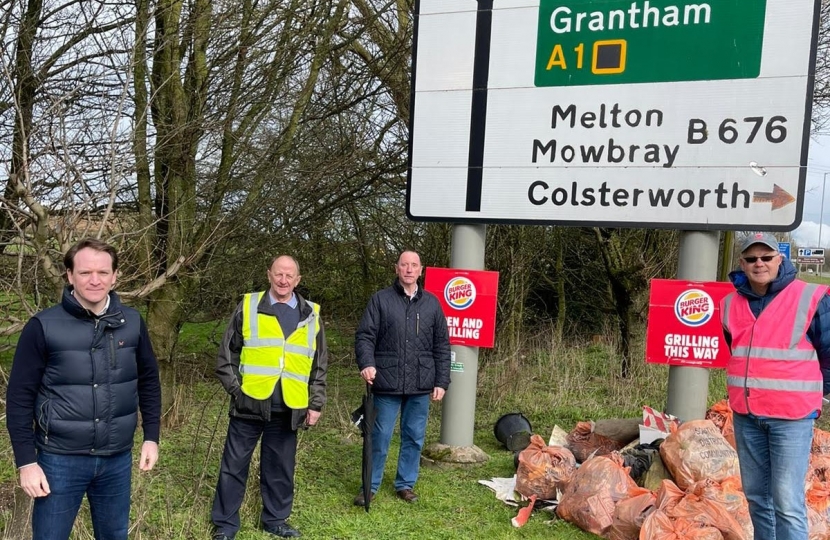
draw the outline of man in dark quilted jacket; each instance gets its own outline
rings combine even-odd
[[[394,426],[400,413],[401,441],[394,487],[398,498],[410,503],[419,499],[413,490],[419,471],[420,455],[424,442],[430,399],[437,402],[442,399],[450,383],[450,346],[446,320],[438,299],[431,293],[422,289],[418,283],[422,268],[419,255],[412,251],[403,251],[394,267],[397,277],[393,285],[374,294],[364,313],[356,334],[356,358],[361,377],[371,386],[376,415],[372,436],[372,497],[376,493],[381,483]],[[364,506],[366,502],[362,492],[354,499],[355,505]]]

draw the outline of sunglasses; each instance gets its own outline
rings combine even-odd
[[[764,262],[771,262],[775,258],[779,256],[778,254],[776,255],[755,256],[741,257],[745,262],[749,264],[755,264],[759,259]]]

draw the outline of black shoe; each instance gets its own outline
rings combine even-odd
[[[365,507],[366,503],[362,490],[354,499],[353,504],[357,506]],[[375,494],[370,492],[369,497],[369,502],[372,503]]]
[[[233,540],[233,537],[227,535],[222,533],[215,533],[212,538],[212,540]]]
[[[286,523],[282,523],[274,526],[263,527],[264,531],[272,535],[283,538],[300,537],[301,533],[296,529]]]

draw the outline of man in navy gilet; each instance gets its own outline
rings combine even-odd
[[[68,250],[64,258],[68,283],[60,303],[36,314],[26,324],[17,343],[7,394],[7,424],[22,488],[34,501],[32,521],[34,540],[68,540],[84,495],[88,498],[95,540],[127,540],[131,492],[132,446],[140,409],[144,436],[139,459],[139,470],[150,471],[158,459],[161,401],[158,366],[144,321],[136,310],[123,305],[112,290],[117,278],[118,254],[113,247],[94,239],[84,239]]]

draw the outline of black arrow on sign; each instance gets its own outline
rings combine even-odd
[[[471,109],[470,139],[468,159],[468,167],[466,201],[465,211],[480,211],[481,201],[484,150],[489,74],[493,0],[478,0],[474,56],[473,79],[473,87]]]

